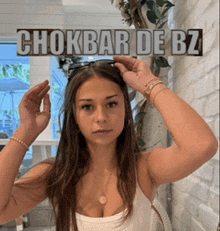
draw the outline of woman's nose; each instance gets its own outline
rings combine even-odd
[[[102,107],[97,107],[95,118],[97,123],[98,121],[98,123],[101,122],[106,122],[107,118],[107,114],[105,109]]]

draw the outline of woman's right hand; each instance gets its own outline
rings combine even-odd
[[[47,126],[49,122],[50,118],[51,110],[51,105],[48,92],[50,88],[48,79],[30,89],[24,96],[19,106],[19,110],[21,123],[21,127],[32,134],[37,137]],[[40,111],[40,106],[42,101],[44,102],[44,106],[43,111]]]

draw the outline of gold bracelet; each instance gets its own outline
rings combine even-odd
[[[147,87],[150,82],[154,80],[158,80],[158,78],[154,77],[149,80],[148,81],[148,82],[143,85],[146,87]]]
[[[166,89],[170,89],[164,85],[162,85],[158,91],[152,96],[151,95],[152,100],[151,101],[154,106],[154,102],[157,95],[162,91]]]
[[[158,84],[162,84],[163,82],[159,80],[155,80],[152,84],[148,85],[145,91],[145,96],[148,98],[149,97],[152,90],[154,86],[156,86]]]
[[[159,80],[155,82],[150,85],[148,89],[151,90],[152,90],[153,87],[158,84],[159,84],[163,82]]]
[[[29,149],[28,145],[27,145],[22,141],[14,137],[9,138],[12,139],[16,141],[21,144],[27,148],[27,151],[29,151]]]

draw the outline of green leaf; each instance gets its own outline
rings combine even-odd
[[[159,65],[158,67],[155,61],[153,65],[153,66],[156,71],[159,71],[160,69]]]
[[[161,7],[164,5],[164,1],[162,0],[156,0],[157,4]]]
[[[158,28],[159,29],[160,29],[164,26],[167,21],[167,20],[161,24]]]
[[[138,142],[141,147],[145,146],[146,144],[138,135],[137,140]]]
[[[174,4],[169,1],[166,2],[166,7],[171,7],[176,6]]]
[[[168,7],[164,9],[162,13],[162,15],[165,15],[166,13],[170,8],[171,7]]]
[[[146,112],[139,112],[135,117],[135,123],[139,123],[141,119],[145,116]]]
[[[149,1],[148,0],[147,5],[150,10],[153,10],[155,5],[156,5],[154,1]]]
[[[155,12],[148,10],[147,13],[147,17],[150,22],[154,24],[156,24],[156,20],[158,19],[155,13]]]
[[[157,6],[156,6],[154,11],[156,15],[158,18],[158,19],[162,20],[166,17],[162,15],[159,10]]]
[[[130,93],[129,94],[129,101],[131,101],[135,98],[136,94],[136,90],[135,90]]]
[[[129,1],[126,5],[125,3],[125,8],[126,10],[130,10],[130,4]]]
[[[171,67],[170,66],[166,58],[160,56],[159,58],[157,55],[156,60],[156,65],[159,67],[169,67],[167,66]]]
[[[147,4],[148,8],[154,12],[157,17],[157,18],[161,20],[165,18],[166,17],[162,15],[159,10],[157,4],[153,1],[148,1]]]

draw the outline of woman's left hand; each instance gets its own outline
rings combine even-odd
[[[122,56],[115,56],[114,59],[116,61],[115,66],[116,67],[119,69],[124,80],[129,86],[138,91],[144,95],[145,89],[146,91],[146,86],[144,86],[149,80],[153,78],[157,78],[152,74],[148,65],[141,60],[133,59],[135,58],[130,58]]]

